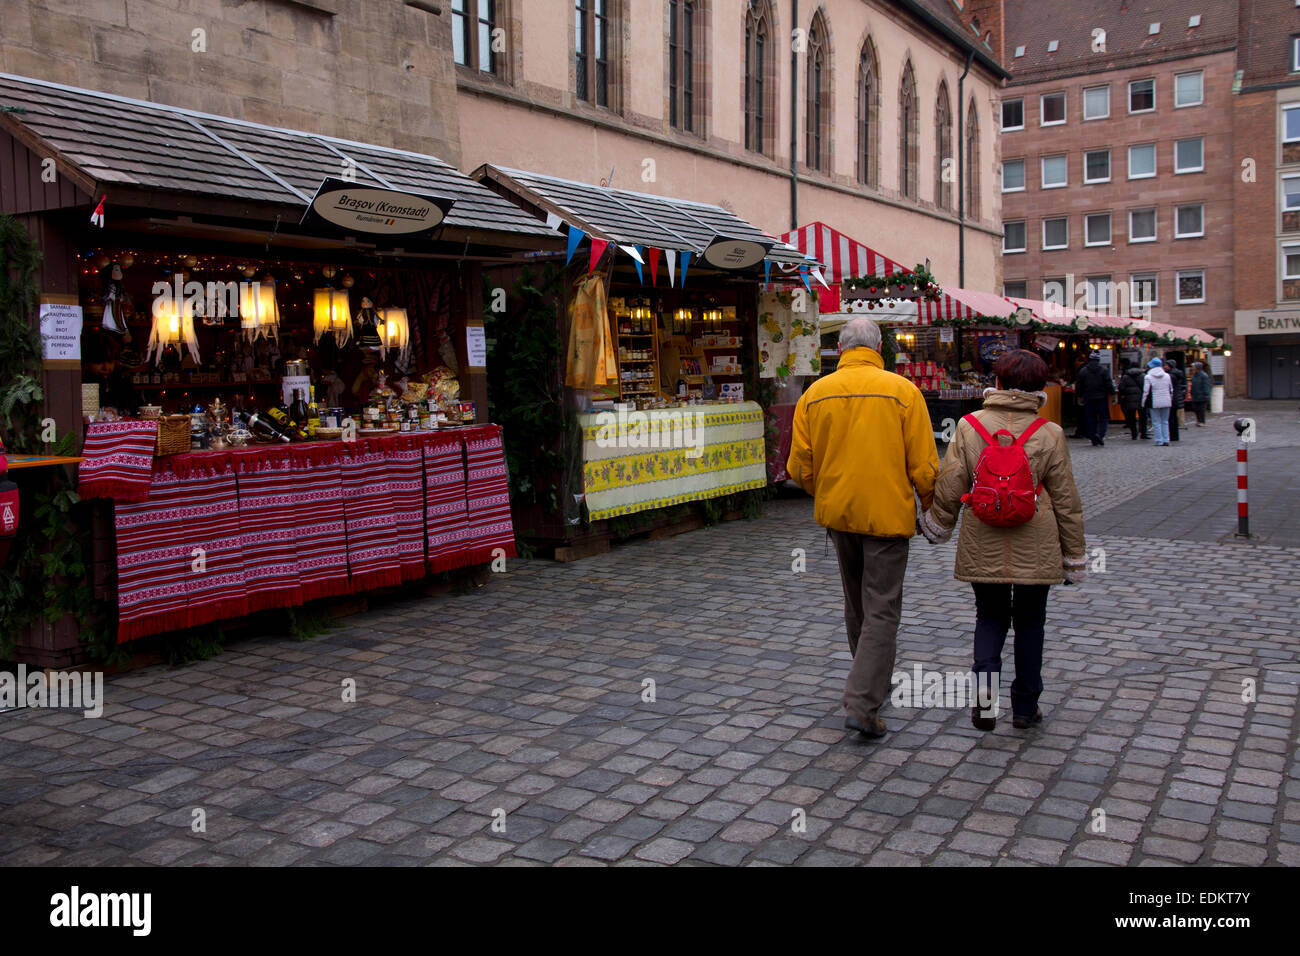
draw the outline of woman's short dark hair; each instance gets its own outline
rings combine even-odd
[[[1049,372],[1047,365],[1041,357],[1027,350],[1017,349],[1004,352],[994,363],[992,371],[1004,389],[1015,389],[1025,391],[1038,391],[1044,388]]]

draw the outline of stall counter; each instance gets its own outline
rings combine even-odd
[[[636,411],[625,408],[579,415],[582,438],[584,496],[589,520],[598,520],[765,487],[768,480],[765,450],[765,422],[763,409],[755,401]]]

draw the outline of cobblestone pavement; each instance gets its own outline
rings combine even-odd
[[[1081,587],[1055,589],[1050,606],[1042,727],[974,732],[964,709],[885,707],[890,736],[870,744],[844,732],[838,703],[848,663],[835,558],[802,498],[773,502],[763,518],[627,546],[573,565],[520,561],[479,591],[444,599],[396,601],[354,617],[313,640],[245,639],[211,660],[178,668],[152,667],[108,678],[102,719],[52,709],[0,712],[0,863],[9,864],[890,864],[1300,864],[1300,768],[1296,756],[1300,585],[1294,573],[1300,542],[1192,543],[1134,533],[1090,535],[1089,547],[1104,549],[1106,568]],[[898,669],[966,670],[973,618],[969,588],[952,579],[953,544],[932,548],[919,539],[912,544]],[[1170,478],[1231,458],[1235,447],[1226,417],[1169,450],[1117,439],[1100,448],[1072,445],[1091,517]],[[1258,408],[1261,447],[1300,447],[1294,407]],[[806,552],[806,572],[791,573],[796,548]],[[356,680],[357,702],[341,700],[346,679]],[[206,832],[193,831],[196,808],[205,811]]]

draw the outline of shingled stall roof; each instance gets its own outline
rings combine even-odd
[[[773,243],[766,258],[778,265],[818,265],[815,261],[797,249],[765,233],[721,207],[649,194],[593,185],[487,164],[470,174],[478,181],[490,183],[544,212],[553,213],[592,236],[621,245],[640,245],[654,248],[701,253],[717,236]]]
[[[301,213],[326,177],[339,178],[349,160],[355,165],[356,183],[448,198],[456,201],[444,221],[446,228],[557,240],[557,234],[517,207],[435,157],[300,131],[289,130],[0,73],[0,123],[29,145],[60,160],[78,174],[88,192],[107,193],[112,204],[116,191],[156,190],[170,193],[289,206]]]

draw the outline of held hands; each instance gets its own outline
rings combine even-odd
[[[917,521],[917,531],[922,534],[930,544],[940,544],[946,542],[952,537],[953,528],[943,528],[932,516],[931,510],[921,514]]]

